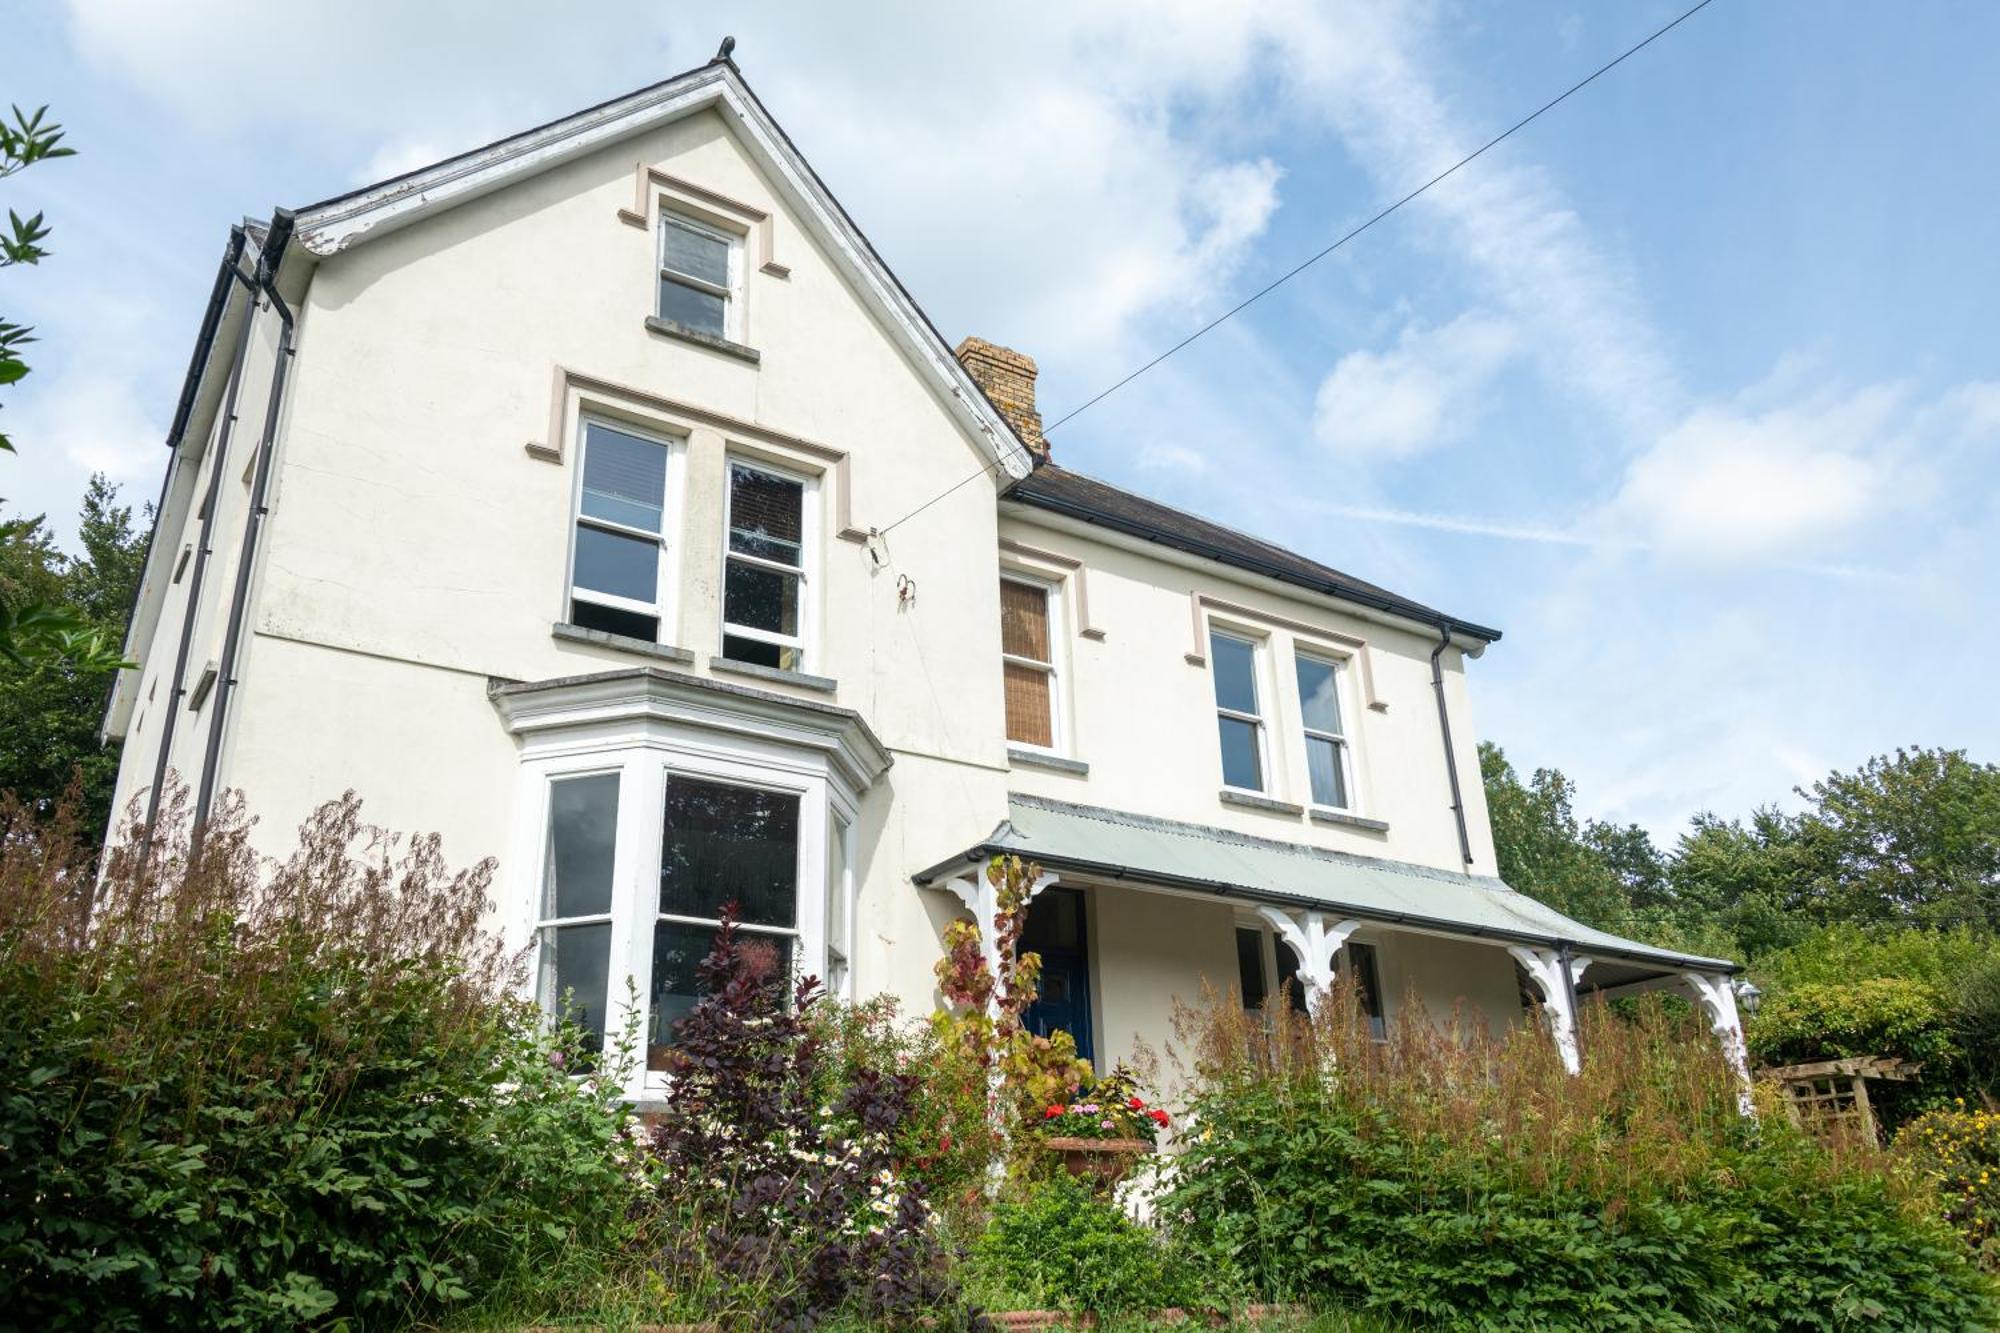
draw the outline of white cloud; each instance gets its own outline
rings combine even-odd
[[[2000,382],[1963,383],[1927,400],[1901,385],[1876,385],[1849,392],[1786,390],[1776,405],[1760,406],[1772,394],[1760,387],[1744,395],[1742,403],[1699,406],[1632,463],[1603,520],[1611,530],[1638,534],[1669,554],[1703,562],[1729,562],[1745,558],[1812,554],[1897,516],[1917,513],[1936,499],[1940,480],[1965,453],[2000,443]],[[1821,562],[1815,572],[1855,572],[1841,565]],[[1796,377],[1797,367],[1785,367],[1784,378]]]
[[[1814,543],[1840,534],[1899,499],[1899,414],[1904,405],[1898,390],[1876,387],[1828,401],[1788,406],[1752,415],[1722,405],[1698,408],[1632,464],[1611,510],[1615,520],[1632,524],[1669,552],[1700,559],[1720,561],[1810,548]]]
[[[1385,352],[1355,351],[1343,357],[1320,386],[1316,399],[1315,433],[1320,442],[1342,457],[1365,460],[1408,458],[1463,437],[1478,416],[1480,399],[1497,371],[1517,351],[1518,337],[1508,322],[1480,313],[1468,313],[1437,329],[1406,325],[1393,349]]]
[[[72,40],[94,65],[113,71],[184,119],[211,130],[274,126],[290,138],[340,146],[363,178],[386,176],[707,61],[723,32],[738,36],[737,58],[758,91],[952,338],[970,332],[1014,342],[1090,380],[1126,360],[1140,320],[1180,322],[1212,312],[1278,205],[1279,168],[1176,119],[1189,99],[1235,89],[1247,52],[1242,21],[1175,0],[1117,6],[1081,15],[1051,3],[1003,13],[946,6],[883,8],[869,24],[839,6],[738,7],[701,2],[661,7],[628,0],[550,18],[548,7],[521,0],[449,0],[414,6],[392,0],[271,11],[253,0],[188,0],[167,10],[145,0],[68,0]],[[1223,59],[1202,33],[1236,50]],[[327,195],[354,182],[336,178],[318,192]]]

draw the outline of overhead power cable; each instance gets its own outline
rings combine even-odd
[[[1715,0],[1701,0],[1447,167],[1185,337],[1042,429],[1045,437],[1164,362],[1338,250],[1564,102],[1708,7]],[[1000,465],[998,460],[952,485],[878,531],[883,535]]]

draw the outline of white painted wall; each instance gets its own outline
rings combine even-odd
[[[1003,552],[1003,563],[1061,582],[1066,620],[1064,688],[1070,756],[1090,765],[1086,776],[1017,763],[1010,777],[1013,790],[1451,870],[1496,873],[1466,692],[1463,653],[1455,647],[1444,654],[1446,691],[1474,861],[1462,863],[1428,660],[1437,636],[1367,618],[1319,597],[1220,567],[1192,569],[1152,549],[1138,552],[1022,505],[1003,504],[1001,534],[1016,545],[1081,563],[1081,570],[1016,551]],[[1388,824],[1381,832],[1224,802],[1210,666],[1188,661],[1189,653],[1207,654],[1206,634],[1197,635],[1193,596],[1200,593],[1250,612],[1204,610],[1204,617],[1262,639],[1259,682],[1268,739],[1268,795],[1303,807],[1311,802],[1292,655],[1299,646],[1366,653],[1380,711],[1365,706],[1358,660],[1346,673],[1343,715],[1352,748],[1356,813]],[[1336,636],[1365,641],[1365,650],[1345,649]],[[1079,601],[1087,602],[1089,627],[1079,624]],[[1102,639],[1082,636],[1084,627],[1102,631]]]
[[[819,489],[818,648],[807,669],[839,682],[832,695],[750,682],[860,711],[895,759],[862,804],[857,829],[857,987],[930,1009],[938,935],[956,901],[912,887],[910,875],[983,839],[1004,816],[1010,789],[1459,869],[1423,636],[1217,569],[1189,570],[1158,552],[1133,552],[999,507],[991,477],[958,488],[892,533],[886,568],[840,537],[833,454],[846,455],[852,525],[885,528],[988,461],[757,172],[719,116],[701,113],[320,261],[299,301],[299,337],[221,782],[247,792],[263,847],[279,853],[314,805],[353,788],[371,819],[395,830],[441,832],[447,857],[464,864],[518,847],[516,749],[486,696],[489,680],[532,681],[652,663],[626,653],[559,641],[577,455],[573,401],[549,438],[558,367],[701,410],[592,398],[684,440],[674,638],[705,676],[718,646],[724,455],[742,446],[827,472]],[[1388,822],[1382,833],[1221,804],[1210,675],[1185,659],[1197,646],[1189,602],[1195,591],[1366,641],[1381,713],[1349,700],[1362,814]],[[743,341],[762,353],[758,366],[647,331],[655,285],[655,235],[620,221],[641,163],[772,214],[779,278],[747,265]],[[1093,894],[1101,1052],[1109,1059],[1165,1041],[1171,995],[1233,980],[1232,912],[1226,905],[1115,890]],[[1091,766],[1085,779],[1009,764],[1002,728],[996,555],[1003,533],[1083,562],[1097,640],[1081,637],[1075,598],[1065,598],[1064,680],[1072,752]],[[267,316],[254,337],[188,680],[219,652],[276,334]],[[170,589],[143,661],[119,789],[121,800],[148,782],[181,609]],[[1304,767],[1289,671],[1292,630],[1272,622],[1266,671],[1278,796],[1303,799]],[[1493,867],[1459,655],[1445,657],[1477,871]],[[182,721],[171,764],[192,780],[214,698]],[[1461,961],[1485,1003],[1513,1005],[1511,978],[1485,986],[1486,949]],[[501,921],[525,914],[525,867],[502,864]],[[1450,986],[1456,964],[1413,953],[1409,976],[1425,987]],[[1384,948],[1385,988],[1401,989],[1396,950]]]

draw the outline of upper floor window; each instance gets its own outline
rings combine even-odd
[[[810,482],[733,459],[728,468],[722,655],[726,659],[786,670],[803,670],[806,654],[808,519]]]
[[[1248,791],[1264,791],[1265,738],[1257,684],[1257,645],[1252,641],[1214,630],[1210,634],[1210,656],[1217,710],[1224,785]]]
[[[1052,630],[1052,591],[1047,585],[1015,577],[1002,577],[999,587],[1000,595],[1006,734],[1009,741],[1049,750],[1057,747],[1057,683]]]
[[[735,336],[737,275],[740,270],[740,238],[674,213],[661,213],[659,318],[694,332],[727,339]]]
[[[1343,727],[1340,697],[1340,667],[1333,662],[1301,654],[1295,660],[1311,796],[1314,805],[1345,810],[1350,804],[1349,750]]]
[[[579,626],[659,642],[671,586],[666,529],[671,449],[666,443],[596,421],[584,423],[581,475],[577,498],[572,557],[569,619]]]

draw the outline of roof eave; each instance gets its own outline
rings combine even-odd
[[[1135,520],[1062,499],[1023,491],[1019,487],[1008,490],[1002,498],[1009,502],[1178,551],[1229,568],[1239,570],[1431,629],[1448,626],[1473,657],[1503,637],[1500,630],[1482,626],[1418,604],[1393,597],[1380,597],[1322,580],[1311,580],[1281,566],[1265,563]]]
[[[1002,841],[985,841],[910,877],[919,887],[935,887],[965,866],[974,865],[996,855],[1022,855],[1044,870],[1069,871],[1097,878],[1199,892],[1220,897],[1336,911],[1359,920],[1469,938],[1551,947],[1567,946],[1588,956],[1659,968],[1739,973],[1742,965],[1730,961],[1675,954],[1670,951],[1628,950],[1530,931],[1512,931],[1412,913],[1391,912],[1215,880],[1101,862],[1042,850],[1031,854]]]

